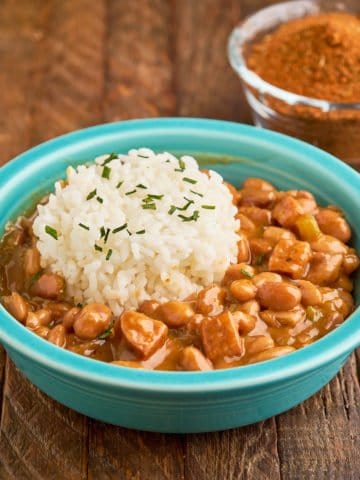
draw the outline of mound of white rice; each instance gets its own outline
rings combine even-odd
[[[212,171],[208,174],[201,172],[195,159],[186,155],[179,159],[168,153],[155,154],[151,149],[129,150],[128,155],[121,155],[110,161],[108,155],[99,156],[93,164],[67,169],[67,186],[58,181],[55,185],[55,194],[51,194],[47,205],[38,205],[38,215],[32,228],[39,239],[37,245],[41,255],[42,268],[61,274],[66,280],[68,297],[77,303],[90,302],[102,302],[108,304],[116,315],[122,312],[123,307],[136,308],[143,300],[151,298],[163,301],[170,299],[182,299],[204,286],[221,280],[229,264],[236,262],[239,223],[234,217],[236,209],[232,203],[232,198],[220,175]]]

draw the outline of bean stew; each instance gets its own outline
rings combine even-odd
[[[88,357],[122,366],[150,369],[186,371],[218,369],[250,364],[282,356],[310,344],[341,324],[354,309],[351,274],[359,267],[359,258],[354,249],[347,245],[351,236],[350,227],[340,209],[334,206],[320,207],[312,194],[306,191],[278,191],[273,185],[259,178],[248,178],[239,190],[229,184],[240,223],[240,240],[238,244],[238,262],[228,268],[221,284],[211,284],[187,299],[162,303],[152,300],[144,301],[137,311],[127,310],[117,319],[106,304],[75,305],[65,300],[66,282],[60,275],[42,270],[36,238],[32,231],[33,216],[19,218],[16,224],[9,226],[0,244],[0,293],[3,306],[26,328],[57,346]]]

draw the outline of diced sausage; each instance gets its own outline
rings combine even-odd
[[[3,296],[3,303],[8,312],[20,322],[24,324],[28,314],[28,304],[21,295],[14,291],[8,296]]]
[[[239,335],[236,322],[234,320],[230,312],[226,312],[222,314],[214,317],[208,317],[203,320],[200,330],[202,343],[207,357],[212,361],[223,360],[227,357],[232,357],[241,356],[243,352],[243,343]]]
[[[287,240],[282,239],[278,243],[272,253],[269,260],[269,270],[281,273],[286,274],[295,279],[303,278],[307,271],[312,254],[310,246],[307,242]]]
[[[263,238],[253,238],[249,240],[250,249],[252,256],[262,255],[266,255],[270,253],[272,251],[273,247],[269,241]]]
[[[74,333],[80,338],[84,340],[91,340],[96,338],[100,335],[110,326],[112,315],[110,308],[103,304],[93,303],[92,304],[86,305],[77,316],[73,325]]]
[[[317,221],[322,232],[337,238],[338,239],[346,244],[350,239],[351,235],[351,230],[349,225],[345,219],[340,213],[330,209],[321,209],[316,216]]]
[[[254,188],[245,188],[240,191],[240,198],[239,205],[244,206],[254,206],[262,208],[268,207],[275,199],[275,195],[274,191],[270,190],[261,190]]]
[[[237,213],[236,215],[236,219],[240,221],[240,230],[241,232],[245,232],[247,234],[251,234],[255,232],[257,227],[256,226],[248,217],[241,213]]]
[[[269,182],[263,179],[255,177],[248,177],[244,182],[242,186],[243,189],[249,189],[247,188],[263,191],[275,191],[275,187]]]
[[[184,348],[181,353],[179,360],[179,364],[182,369],[186,371],[203,371],[212,370],[212,365],[210,361],[204,356],[200,350],[192,346],[189,346]]]
[[[284,311],[285,310],[291,310],[299,304],[301,299],[301,294],[299,288],[289,283],[281,282],[267,282],[260,286],[257,292],[256,297],[261,306],[274,310]]]
[[[47,338],[47,340],[56,345],[62,348],[65,348],[66,344],[66,337],[64,325],[60,324],[58,325],[57,325],[49,331]]]
[[[296,284],[300,290],[301,294],[301,303],[305,306],[310,306],[319,305],[322,301],[322,296],[319,288],[311,282],[306,280],[300,280],[296,282]]]
[[[197,301],[197,305],[196,307],[199,312],[205,315],[213,316],[219,314],[223,311],[224,307],[224,303],[226,295],[226,291],[222,288],[215,284],[206,287],[198,293]]]
[[[170,327],[175,328],[184,326],[193,316],[194,312],[190,305],[186,302],[174,301],[169,301],[160,305],[160,312],[162,320]]]
[[[120,318],[121,329],[124,336],[129,345],[143,358],[147,358],[150,356],[164,344],[167,338],[168,328],[163,322],[153,319],[141,313],[133,311],[125,311]]]
[[[272,214],[270,210],[264,209],[258,207],[248,206],[243,206],[239,207],[238,212],[243,214],[249,218],[254,224],[259,226],[262,225],[270,225],[271,223],[271,218]]]
[[[264,351],[254,355],[249,358],[248,363],[255,363],[264,361],[276,358],[292,352],[295,351],[295,348],[290,346],[280,346],[276,347],[270,348]]]
[[[273,218],[282,226],[286,228],[292,227],[295,223],[298,217],[304,213],[303,209],[299,202],[293,197],[290,195],[285,195],[275,206],[272,212]]]
[[[59,299],[64,291],[65,285],[64,279],[60,275],[53,273],[43,273],[34,283],[30,288],[31,295],[37,296],[48,299],[55,300]]]
[[[263,237],[274,246],[281,239],[291,240],[295,240],[296,238],[294,234],[290,231],[281,227],[269,226],[270,227],[265,227],[264,230]]]

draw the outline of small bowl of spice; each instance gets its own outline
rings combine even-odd
[[[302,139],[328,151],[355,166],[360,166],[360,0],[337,1],[327,0],[297,0],[277,4],[259,11],[235,28],[230,36],[228,50],[231,64],[240,77],[256,125],[285,133]]]

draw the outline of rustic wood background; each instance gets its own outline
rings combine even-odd
[[[228,64],[225,52],[227,38],[233,26],[248,13],[273,1],[257,0],[0,0],[0,165],[33,145],[68,131],[98,123],[130,118],[175,115],[209,117],[250,122],[250,116],[241,94],[238,80]],[[336,378],[316,395],[291,411],[255,425],[214,434],[174,435],[143,433],[107,425],[82,416],[53,401],[28,382],[14,366],[0,347],[1,430],[0,435],[0,479],[59,479],[218,480],[238,479],[263,480],[360,479],[360,391],[359,378],[360,354],[354,354]]]

